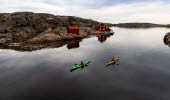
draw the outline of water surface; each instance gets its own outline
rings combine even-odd
[[[81,42],[70,44],[63,47],[58,48],[46,49],[30,52],[21,52],[12,50],[0,49],[0,100],[31,100],[44,99],[53,100],[51,99],[60,100],[64,99],[69,100],[170,100],[170,60],[170,53],[169,55],[170,50],[169,46],[165,45],[163,39],[165,34],[170,31],[170,29],[162,28],[140,29],[134,29],[112,28],[116,34],[110,37],[94,37],[82,40]],[[86,68],[82,69],[71,72],[68,70],[76,64],[79,64],[81,60],[85,61],[89,60],[93,62]],[[120,65],[110,66],[106,67],[105,63],[109,60],[111,60],[113,56],[120,57]]]

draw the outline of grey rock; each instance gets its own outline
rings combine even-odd
[[[8,41],[4,38],[1,38],[0,40],[0,44],[3,44],[7,42]]]

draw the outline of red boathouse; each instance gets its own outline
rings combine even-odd
[[[99,31],[103,31],[108,32],[112,30],[106,25],[107,24],[101,23],[97,28],[96,26],[96,30]]]
[[[81,29],[77,26],[71,26],[67,27],[67,33],[78,34],[79,34],[79,29]]]

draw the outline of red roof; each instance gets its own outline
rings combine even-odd
[[[99,26],[102,25],[106,25],[106,27],[109,27],[105,24],[103,23],[100,23]]]
[[[81,29],[77,26],[68,26],[69,29]]]

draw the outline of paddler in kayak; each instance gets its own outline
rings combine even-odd
[[[83,68],[88,66],[89,65],[84,65],[84,62],[82,60],[80,64],[81,65],[83,66],[80,68],[84,69]]]
[[[83,69],[83,68],[89,66],[87,65],[91,63],[91,61],[87,61],[85,62],[81,61],[81,64],[77,65],[76,63],[74,67],[70,68],[70,72],[74,71],[75,70],[80,68]]]
[[[114,57],[113,56],[112,61],[115,61]],[[116,62],[112,63],[115,64],[115,63]]]
[[[80,64],[81,65],[83,66],[81,68],[83,69],[84,68],[84,64],[82,60]]]
[[[115,60],[113,56],[112,61],[116,61]]]
[[[81,65],[84,67],[84,64],[82,60],[80,64]]]
[[[83,65],[82,66],[82,68],[84,68],[84,64],[82,60],[79,65]],[[76,64],[74,65],[78,65],[79,64]]]
[[[119,62],[119,57],[118,57],[114,59],[114,56],[111,61],[106,63],[108,65],[113,64],[114,65],[118,60]]]
[[[111,61],[115,61],[114,56]]]
[[[116,59],[115,60],[113,56],[112,61],[115,61]],[[119,57],[116,58],[119,59]]]

